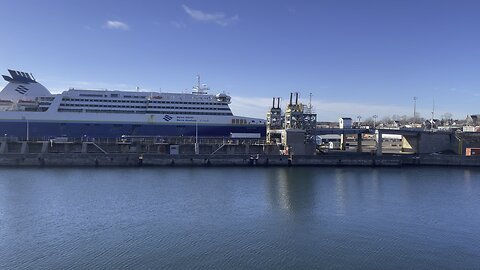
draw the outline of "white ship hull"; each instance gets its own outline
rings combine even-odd
[[[196,136],[228,136],[232,133],[259,133],[265,137],[265,121],[262,119],[234,116],[229,107],[230,98],[227,94],[210,95],[206,93],[207,88],[199,83],[191,94],[126,91],[89,90],[71,89],[60,94],[54,96],[42,85],[37,82],[32,75],[22,72],[9,70],[11,76],[3,76],[9,83],[0,93],[0,136],[26,138],[47,138],[63,136],[70,137],[103,137],[114,138],[122,136]]]

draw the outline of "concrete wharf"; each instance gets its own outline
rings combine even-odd
[[[268,166],[363,166],[371,167],[384,166],[419,166],[423,165],[454,166],[480,166],[480,156],[474,156],[423,154],[384,154],[379,156],[374,153],[362,152],[364,153],[338,151],[324,154],[310,155],[280,155],[277,145],[259,144],[222,144],[218,142],[210,144],[200,144],[200,154],[194,154],[195,145],[191,144],[173,145],[164,143],[160,144],[151,144],[147,142],[126,143],[100,142],[35,142],[2,141],[0,145],[0,166],[26,167],[24,166],[43,167],[85,166],[90,167],[128,167],[151,166],[170,167],[193,166],[209,167],[218,166],[243,166],[247,167]],[[171,146],[179,146],[174,154],[170,153]]]

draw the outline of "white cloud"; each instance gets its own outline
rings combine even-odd
[[[126,23],[119,21],[113,21],[109,20],[102,26],[107,29],[122,30],[128,30],[131,28]]]
[[[119,90],[134,91],[135,86],[123,83],[114,83],[94,81],[69,81],[54,79],[42,79],[42,83],[46,86],[49,91],[56,94],[61,93],[71,88],[83,89],[96,90]]]
[[[178,29],[182,29],[186,28],[186,24],[182,22],[175,21],[171,21],[171,25]]]
[[[233,22],[239,20],[239,16],[235,15],[231,17],[227,17],[224,13],[219,12],[215,13],[207,13],[200,10],[196,10],[189,7],[185,5],[182,5],[182,7],[187,14],[193,19],[199,21],[208,22],[212,22],[222,26],[227,26]]]
[[[294,8],[292,7],[288,7],[286,8],[289,13],[295,13],[298,11]]]
[[[336,121],[341,117],[351,117],[355,120],[359,114],[363,120],[377,114],[380,119],[394,115],[404,115],[411,116],[413,113],[413,107],[402,106],[390,104],[380,105],[351,102],[338,101],[318,100],[314,99],[312,102],[313,109],[317,116],[318,121]],[[272,99],[261,97],[247,97],[233,96],[231,107],[235,115],[247,116],[261,118],[266,118],[266,113],[272,105]],[[417,112],[423,117],[430,117],[431,108],[417,108]],[[463,119],[467,113],[459,111],[450,111],[454,116],[454,118]],[[280,107],[284,110],[288,100],[283,98]],[[439,110],[435,113],[436,117],[440,117],[446,111]],[[308,104],[308,100],[303,99],[299,101],[306,105]]]
[[[271,107],[272,99],[268,98],[258,97],[253,98],[236,96],[232,96],[232,102],[230,106],[232,110],[235,115],[247,116],[251,117],[264,118],[266,117],[267,110]]]
[[[458,95],[468,95],[476,97],[480,96],[479,92],[474,90],[473,91],[464,89],[452,88],[451,87],[450,91],[453,92]]]
[[[399,115],[408,115],[411,109],[401,106],[388,104],[384,105],[367,104],[363,103],[347,102],[330,101],[320,100],[315,100],[311,102],[314,107],[315,113],[317,113],[319,121],[323,118],[327,120],[334,121],[338,120],[341,117],[351,117],[356,119],[359,114],[363,119],[371,117],[374,115],[378,115],[381,118],[386,116]]]

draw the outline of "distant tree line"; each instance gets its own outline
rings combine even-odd
[[[401,125],[410,125],[414,123],[421,124],[430,119],[423,117],[418,113],[416,113],[416,117],[404,115],[399,115],[395,114],[390,116],[385,116],[380,119],[374,119],[374,117],[367,117],[361,121],[361,125],[368,126],[379,125],[381,124],[386,125],[391,125],[394,121]],[[463,124],[466,120],[453,119],[453,114],[448,112],[441,115],[440,118],[441,119],[435,118],[441,121],[441,125]]]

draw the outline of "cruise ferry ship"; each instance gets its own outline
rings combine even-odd
[[[70,89],[60,94],[53,94],[35,79],[33,74],[20,71],[8,70],[9,75],[2,75],[8,83],[0,93],[0,136],[23,138],[46,138],[59,137],[82,138],[117,138],[123,136],[182,136],[225,137],[233,133],[258,134],[264,138],[266,130],[264,119],[234,116],[229,106],[232,98],[223,92],[215,95],[208,94],[206,85],[200,83],[200,79],[198,75],[198,83],[193,89],[191,93],[173,93],[107,90]]]

